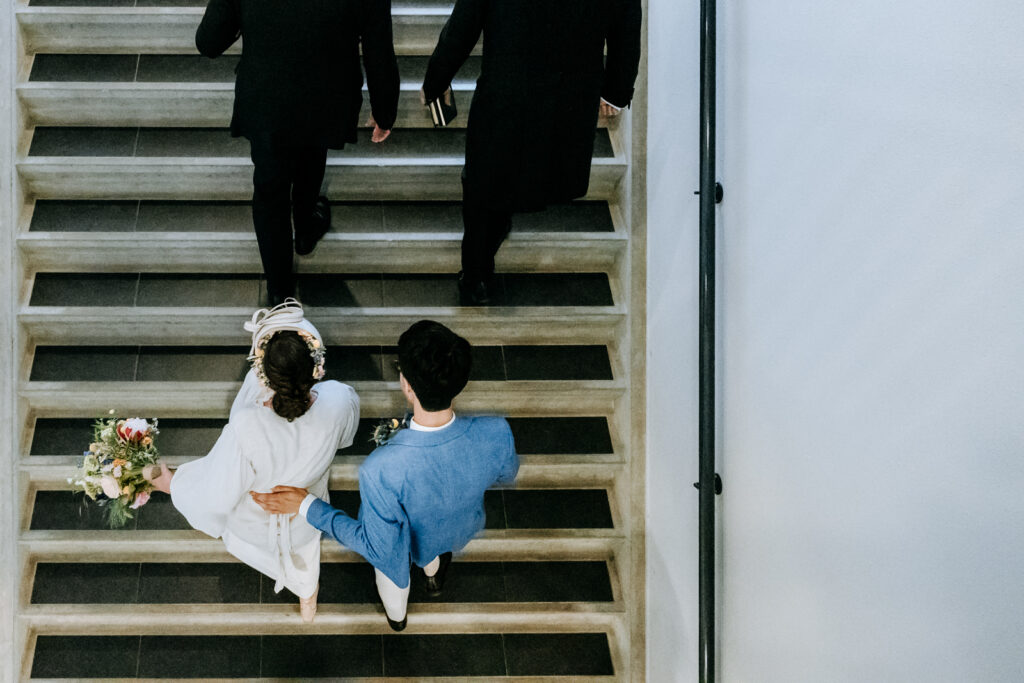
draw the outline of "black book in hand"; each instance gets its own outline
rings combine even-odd
[[[433,100],[428,103],[434,127],[444,127],[457,117],[457,109],[453,91],[449,87],[442,96]]]

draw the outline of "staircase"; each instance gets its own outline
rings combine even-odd
[[[501,290],[497,305],[483,309],[458,307],[455,279],[461,238],[460,189],[465,112],[451,129],[434,130],[417,97],[427,59],[450,8],[440,0],[394,0],[393,17],[402,87],[399,121],[382,147],[361,141],[327,160],[334,226],[312,257],[299,259],[299,296],[328,343],[328,377],[352,384],[362,398],[362,418],[354,446],[339,452],[331,471],[332,502],[353,513],[358,509],[357,466],[371,449],[369,433],[379,418],[404,412],[393,361],[398,334],[418,318],[438,319],[474,343],[474,374],[456,411],[508,414],[523,464],[515,487],[487,493],[487,530],[455,558],[443,598],[428,598],[414,579],[407,631],[392,634],[376,601],[371,569],[360,557],[329,540],[324,543],[319,613],[313,625],[300,624],[295,598],[226,554],[220,541],[189,529],[164,496],[154,497],[127,529],[111,531],[68,485],[95,418],[111,410],[160,418],[159,448],[172,466],[206,453],[218,435],[246,368],[247,339],[241,325],[266,297],[249,209],[251,174],[247,142],[228,135],[237,50],[215,61],[194,54],[193,35],[204,8],[198,0],[19,0],[14,9],[24,55],[16,89],[24,123],[16,163],[23,198],[16,241],[24,286],[18,297],[20,456],[18,465],[20,593],[16,646],[24,679],[407,678],[486,680],[638,680],[643,661],[642,450],[642,327],[630,312],[644,276],[630,265],[643,238],[634,238],[630,204],[634,175],[629,113],[598,132],[589,196],[580,202],[514,218],[514,231],[498,256]],[[466,112],[480,60],[471,57],[454,85]]]

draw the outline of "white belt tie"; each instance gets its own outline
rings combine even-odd
[[[271,516],[271,522],[269,526],[269,547],[276,548],[280,570],[279,576],[294,576],[297,572],[292,557],[292,550],[290,537],[291,515],[276,514]],[[284,586],[283,582],[279,579],[275,584],[274,593],[280,592]]]

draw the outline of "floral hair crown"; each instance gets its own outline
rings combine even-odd
[[[280,331],[294,331],[303,339],[307,346],[314,364],[312,378],[320,381],[325,375],[325,348],[319,332],[304,316],[302,306],[294,298],[287,298],[285,302],[270,309],[260,309],[253,314],[251,321],[245,323],[244,328],[252,334],[252,343],[248,359],[255,374],[263,386],[269,387],[263,363],[266,347],[273,335]]]

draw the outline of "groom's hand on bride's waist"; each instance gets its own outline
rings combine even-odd
[[[297,514],[300,510],[300,506],[309,493],[306,489],[288,486],[275,486],[270,493],[258,493],[253,491],[249,492],[255,503],[267,512],[273,514]]]

